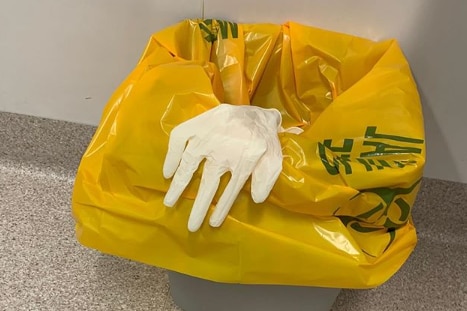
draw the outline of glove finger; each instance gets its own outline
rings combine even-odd
[[[238,173],[234,172],[227,186],[218,202],[214,211],[210,219],[210,225],[214,227],[219,227],[223,222],[227,216],[231,208],[239,193],[243,187],[250,175],[257,161],[244,161],[243,165],[239,165]]]
[[[220,177],[227,171],[216,165],[211,162],[207,161],[204,166],[203,173],[199,189],[189,218],[188,225],[188,231],[194,232],[198,230],[202,224],[211,204],[213,198],[218,188],[220,181]]]
[[[170,134],[168,149],[163,167],[163,174],[165,178],[169,178],[173,176],[179,164],[188,141],[192,139],[197,134],[199,134],[201,129],[206,129],[207,126],[212,123],[213,117],[219,109],[225,108],[229,105],[220,105],[198,115],[195,117],[184,122],[173,129]]]
[[[189,152],[185,152],[182,157],[182,159],[178,168],[175,173],[174,177],[164,199],[164,205],[171,207],[175,204],[191,180],[193,174],[197,169],[200,163],[203,158],[200,156],[192,156]]]
[[[282,163],[283,157],[279,146],[279,152],[277,152],[277,148],[273,148],[273,150],[268,150],[259,161],[252,174],[251,192],[252,198],[255,203],[259,203],[264,202],[269,195],[280,174],[282,170]]]
[[[165,178],[169,178],[173,176],[177,169],[179,165],[183,155],[187,142],[190,137],[190,132],[185,130],[183,124],[173,129],[170,135],[168,149],[165,159],[163,167],[163,174]]]

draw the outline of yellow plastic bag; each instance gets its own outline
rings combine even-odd
[[[80,164],[73,193],[73,210],[78,240],[84,245],[112,254],[214,281],[265,284],[284,284],[350,288],[367,288],[381,284],[393,275],[409,256],[416,243],[416,234],[410,215],[422,175],[425,158],[423,119],[418,93],[408,65],[397,43],[393,40],[378,43],[352,36],[309,27],[290,22],[284,25],[262,24],[238,24],[213,20],[187,20],[154,34],[137,66],[116,91],[105,108],[101,122]],[[249,195],[247,183],[221,228],[213,228],[205,223],[197,233],[187,231],[187,221],[200,181],[200,168],[175,208],[167,208],[161,203],[171,181],[163,178],[162,169],[170,132],[176,125],[222,103],[278,108],[283,113],[283,127],[298,126],[305,131],[300,135],[280,133],[284,156],[283,171],[266,203],[255,205]],[[224,190],[229,176],[224,176],[214,202]]]

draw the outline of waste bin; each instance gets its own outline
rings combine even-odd
[[[170,293],[175,303],[184,310],[191,311],[208,311],[221,310],[225,311],[254,310],[281,311],[285,310],[292,311],[329,311],[341,289],[331,288],[325,288],[301,286],[267,285],[235,284],[219,283],[193,277],[175,272],[169,271]]]
[[[181,306],[195,306],[195,300],[204,295],[203,303],[236,299],[236,303],[272,303],[280,307],[281,293],[304,306],[316,296],[323,298],[323,307],[327,307],[340,288],[370,288],[380,285],[391,277],[407,259],[416,244],[416,232],[411,219],[411,209],[420,185],[425,159],[423,119],[419,96],[408,64],[395,39],[378,42],[290,22],[283,25],[263,24],[242,24],[208,19],[183,21],[153,34],[138,64],[109,100],[98,128],[80,163],[75,182],[72,205],[78,240],[84,245],[108,253],[170,270],[171,292]],[[162,170],[171,131],[178,125],[216,107],[222,103],[277,109],[281,114],[283,128],[298,127],[304,131],[300,135],[284,132],[278,134],[283,156],[282,171],[267,200],[260,204],[253,203],[249,191],[252,183],[246,183],[221,228],[214,228],[205,222],[197,232],[187,231],[187,221],[201,181],[202,166],[195,172],[189,185],[173,208],[164,207],[163,200],[172,181],[163,177]],[[218,193],[214,196],[213,207],[230,179],[227,173],[221,179]],[[268,301],[254,298],[266,295],[272,295]]]

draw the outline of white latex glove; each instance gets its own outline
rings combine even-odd
[[[164,204],[170,208],[175,204],[191,180],[192,176],[202,161],[206,159],[198,192],[188,222],[188,229],[193,232],[198,230],[203,222],[213,198],[218,188],[221,176],[226,172],[231,171],[231,178],[224,192],[221,196],[210,219],[210,225],[217,228],[222,224],[235,200],[248,178],[252,174],[251,193],[254,202],[261,203],[267,198],[282,169],[282,152],[277,133],[281,130],[281,113],[275,109],[265,109],[253,106],[238,106],[226,104],[222,104],[175,127],[170,134],[169,146],[163,169],[164,178],[170,178],[174,176],[169,189],[164,199]]]

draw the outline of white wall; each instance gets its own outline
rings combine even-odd
[[[155,31],[186,18],[200,17],[202,13],[202,1],[184,0],[0,0],[0,110],[93,124],[99,121],[102,108],[113,91],[131,70],[140,56],[151,34]]]
[[[0,0],[0,110],[23,113],[92,124],[97,124],[103,106],[114,89],[133,67],[151,33],[185,18],[201,17],[201,0]],[[463,61],[467,51],[467,0],[399,0],[385,1],[363,0],[291,0],[287,1],[271,0],[205,0],[205,17],[230,19],[237,22],[266,22],[282,23],[288,20],[377,39],[392,37],[398,38],[411,64],[423,100],[428,148],[428,161],[425,176],[467,182],[467,121],[467,97],[464,93],[467,69],[467,62]]]

